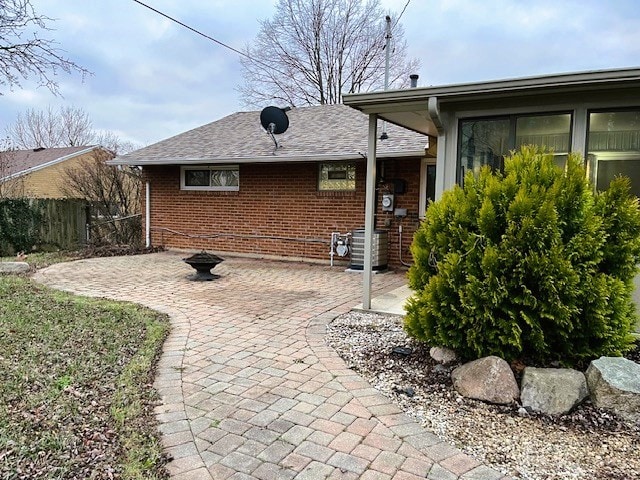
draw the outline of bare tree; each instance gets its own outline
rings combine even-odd
[[[90,72],[64,56],[64,52],[59,49],[55,41],[41,36],[42,32],[50,31],[47,25],[52,19],[36,13],[30,0],[0,0],[0,86],[10,88],[21,87],[21,81],[33,78],[40,86],[44,86],[55,94],[59,93],[55,77],[60,70],[67,73],[78,72],[84,76]]]
[[[55,111],[50,107],[46,110],[29,109],[23,114],[19,114],[15,122],[7,128],[7,134],[17,149],[26,149],[42,147],[49,148],[67,146],[79,146],[92,144],[96,137],[89,115],[80,108],[68,106]]]
[[[63,192],[68,197],[86,199],[92,206],[92,243],[97,244],[111,244],[139,246],[141,239],[140,205],[141,195],[141,175],[139,170],[135,168],[123,168],[107,165],[106,161],[113,158],[113,153],[106,150],[100,150],[91,158],[85,161],[79,166],[67,169],[65,173],[66,182]]]
[[[72,106],[64,106],[55,111],[50,107],[46,110],[29,109],[23,114],[19,114],[15,122],[7,127],[6,132],[13,146],[18,149],[47,148],[70,146],[100,145],[114,153],[119,154],[126,153],[139,147],[133,143],[122,140],[114,132],[94,130],[92,122],[88,114],[80,108]]]
[[[114,132],[108,131],[95,131],[94,136],[93,143],[101,146],[115,154],[125,154],[141,147],[133,142],[125,140],[117,136]]]
[[[276,100],[292,106],[341,103],[343,94],[384,88],[386,31],[385,14],[378,0],[303,0],[279,0],[275,14],[272,19],[261,22],[261,29],[254,43],[246,48],[242,62],[244,84],[239,88],[243,103],[250,106],[263,106]],[[400,88],[408,84],[410,74],[415,72],[420,65],[417,59],[407,60],[407,49],[402,26],[397,21],[392,23],[392,49],[390,53],[389,84],[394,88]]]
[[[24,183],[21,177],[9,179],[9,177],[16,169],[16,161],[14,152],[10,145],[9,141],[6,139],[1,141],[0,142],[0,200],[4,198],[15,198],[24,196]]]

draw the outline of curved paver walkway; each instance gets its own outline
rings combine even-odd
[[[325,324],[358,303],[361,293],[361,276],[322,266],[231,258],[214,269],[222,278],[212,282],[191,282],[186,277],[193,272],[175,251],[149,255],[82,260],[50,267],[35,274],[35,280],[74,293],[136,302],[170,315],[173,329],[165,344],[155,384],[163,403],[155,409],[164,447],[173,460],[167,465],[173,479],[363,479],[458,479],[492,480],[503,478],[501,474],[482,465],[419,426],[350,369],[324,341]],[[404,283],[403,275],[389,274],[374,276],[374,294],[388,291]]]

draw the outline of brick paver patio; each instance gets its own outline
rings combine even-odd
[[[93,259],[55,265],[37,273],[35,279],[50,286],[79,294],[132,301],[170,315],[173,329],[165,344],[155,384],[163,403],[156,409],[164,447],[173,460],[167,465],[173,480],[269,479],[456,479],[481,480],[507,479],[456,449],[415,423],[347,366],[324,341],[325,324],[361,301],[361,276],[324,266],[230,258],[213,270],[222,277],[212,282],[192,282],[186,278],[194,271],[180,260],[185,254],[166,252],[150,255]],[[384,293],[405,283],[400,273],[374,276],[374,293]]]

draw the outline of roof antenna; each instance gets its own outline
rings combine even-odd
[[[290,110],[290,107],[281,108],[273,106],[268,106],[261,111],[260,116],[260,121],[262,126],[271,137],[275,144],[274,155],[279,147],[279,145],[274,135],[283,134],[288,128],[289,124],[289,120],[285,112]]]
[[[390,50],[390,44],[392,36],[391,33],[391,18],[388,14],[385,18],[386,24],[386,33],[385,37],[386,41],[385,46],[385,78],[384,91],[388,90],[389,78],[389,72]],[[388,135],[386,129],[386,121],[383,121],[382,129],[382,133],[379,140],[384,140],[388,139]]]

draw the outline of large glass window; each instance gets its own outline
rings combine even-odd
[[[213,166],[205,166],[181,167],[181,189],[186,190],[230,191],[239,191],[239,165],[215,165]]]
[[[640,110],[625,111],[589,112],[588,148],[588,163],[591,175],[598,190],[605,190],[615,176],[622,175],[631,178],[632,191],[636,196],[640,196]]]
[[[509,143],[510,122],[509,118],[495,119],[465,120],[461,121],[461,127],[459,157],[461,181],[469,170],[477,174],[482,166],[488,165],[495,169],[502,169],[502,157],[508,153]]]
[[[470,170],[476,174],[483,165],[488,165],[495,169],[503,169],[503,158],[512,150],[528,144],[544,146],[554,151],[559,165],[563,165],[566,159],[566,155],[570,148],[571,126],[571,114],[567,113],[543,115],[517,115],[479,119],[465,119],[460,121],[459,149],[458,153],[460,180],[464,178],[465,173]]]
[[[560,114],[558,115],[546,115],[522,116],[516,118],[516,128],[515,132],[516,136],[515,147],[516,149],[524,145],[537,145],[544,146],[558,154],[566,154],[570,148],[571,114]]]

